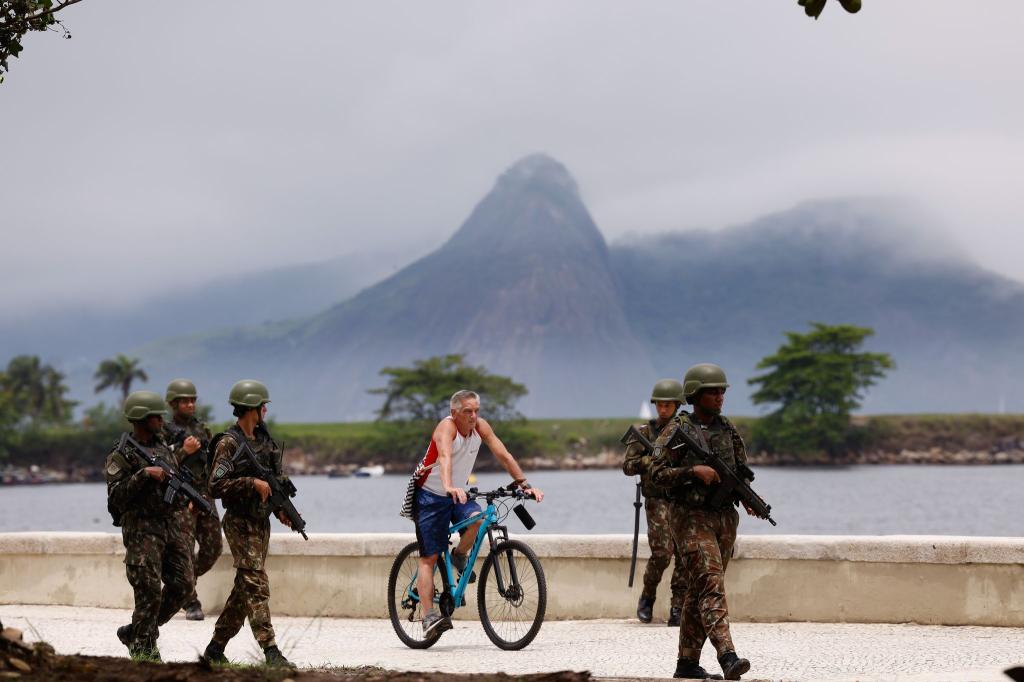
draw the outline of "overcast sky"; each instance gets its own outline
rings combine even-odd
[[[314,2],[85,0],[60,15],[75,36],[67,42],[55,34],[31,35],[0,89],[1,311],[61,301],[132,299],[168,286],[173,277],[201,280],[213,274],[318,259],[405,242],[439,243],[457,227],[506,166],[530,152],[545,151],[568,165],[605,236],[735,224],[813,198],[878,193],[916,196],[951,228],[967,254],[993,270],[1024,280],[1024,71],[1024,2],[1016,1],[865,0],[860,15],[848,15],[832,0],[818,22],[806,18],[794,0],[440,2]]]

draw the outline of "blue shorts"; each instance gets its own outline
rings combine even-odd
[[[440,496],[420,487],[416,492],[413,507],[417,540],[421,558],[439,554],[448,548],[449,529],[450,525],[466,520],[473,515],[482,512],[480,507],[474,500],[458,505],[450,496]]]

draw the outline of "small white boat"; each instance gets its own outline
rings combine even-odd
[[[371,466],[363,466],[356,469],[353,473],[353,477],[363,478],[378,477],[383,475],[385,471],[384,467],[381,465],[373,465]]]

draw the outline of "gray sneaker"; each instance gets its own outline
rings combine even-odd
[[[436,610],[431,610],[423,619],[422,623],[423,631],[425,636],[439,635],[444,632],[452,629],[453,626],[449,618],[444,616]]]

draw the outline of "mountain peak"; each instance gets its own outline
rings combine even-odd
[[[488,253],[501,257],[529,254],[544,254],[551,258],[597,258],[603,261],[607,259],[607,249],[604,239],[582,201],[575,181],[564,165],[544,154],[532,154],[517,161],[498,177],[493,189],[478,203],[467,219],[446,245],[447,250],[463,253]]]
[[[537,184],[559,189],[579,197],[578,185],[565,166],[553,158],[543,153],[534,153],[519,160],[510,167],[498,178],[497,188],[512,190],[522,189]]]

